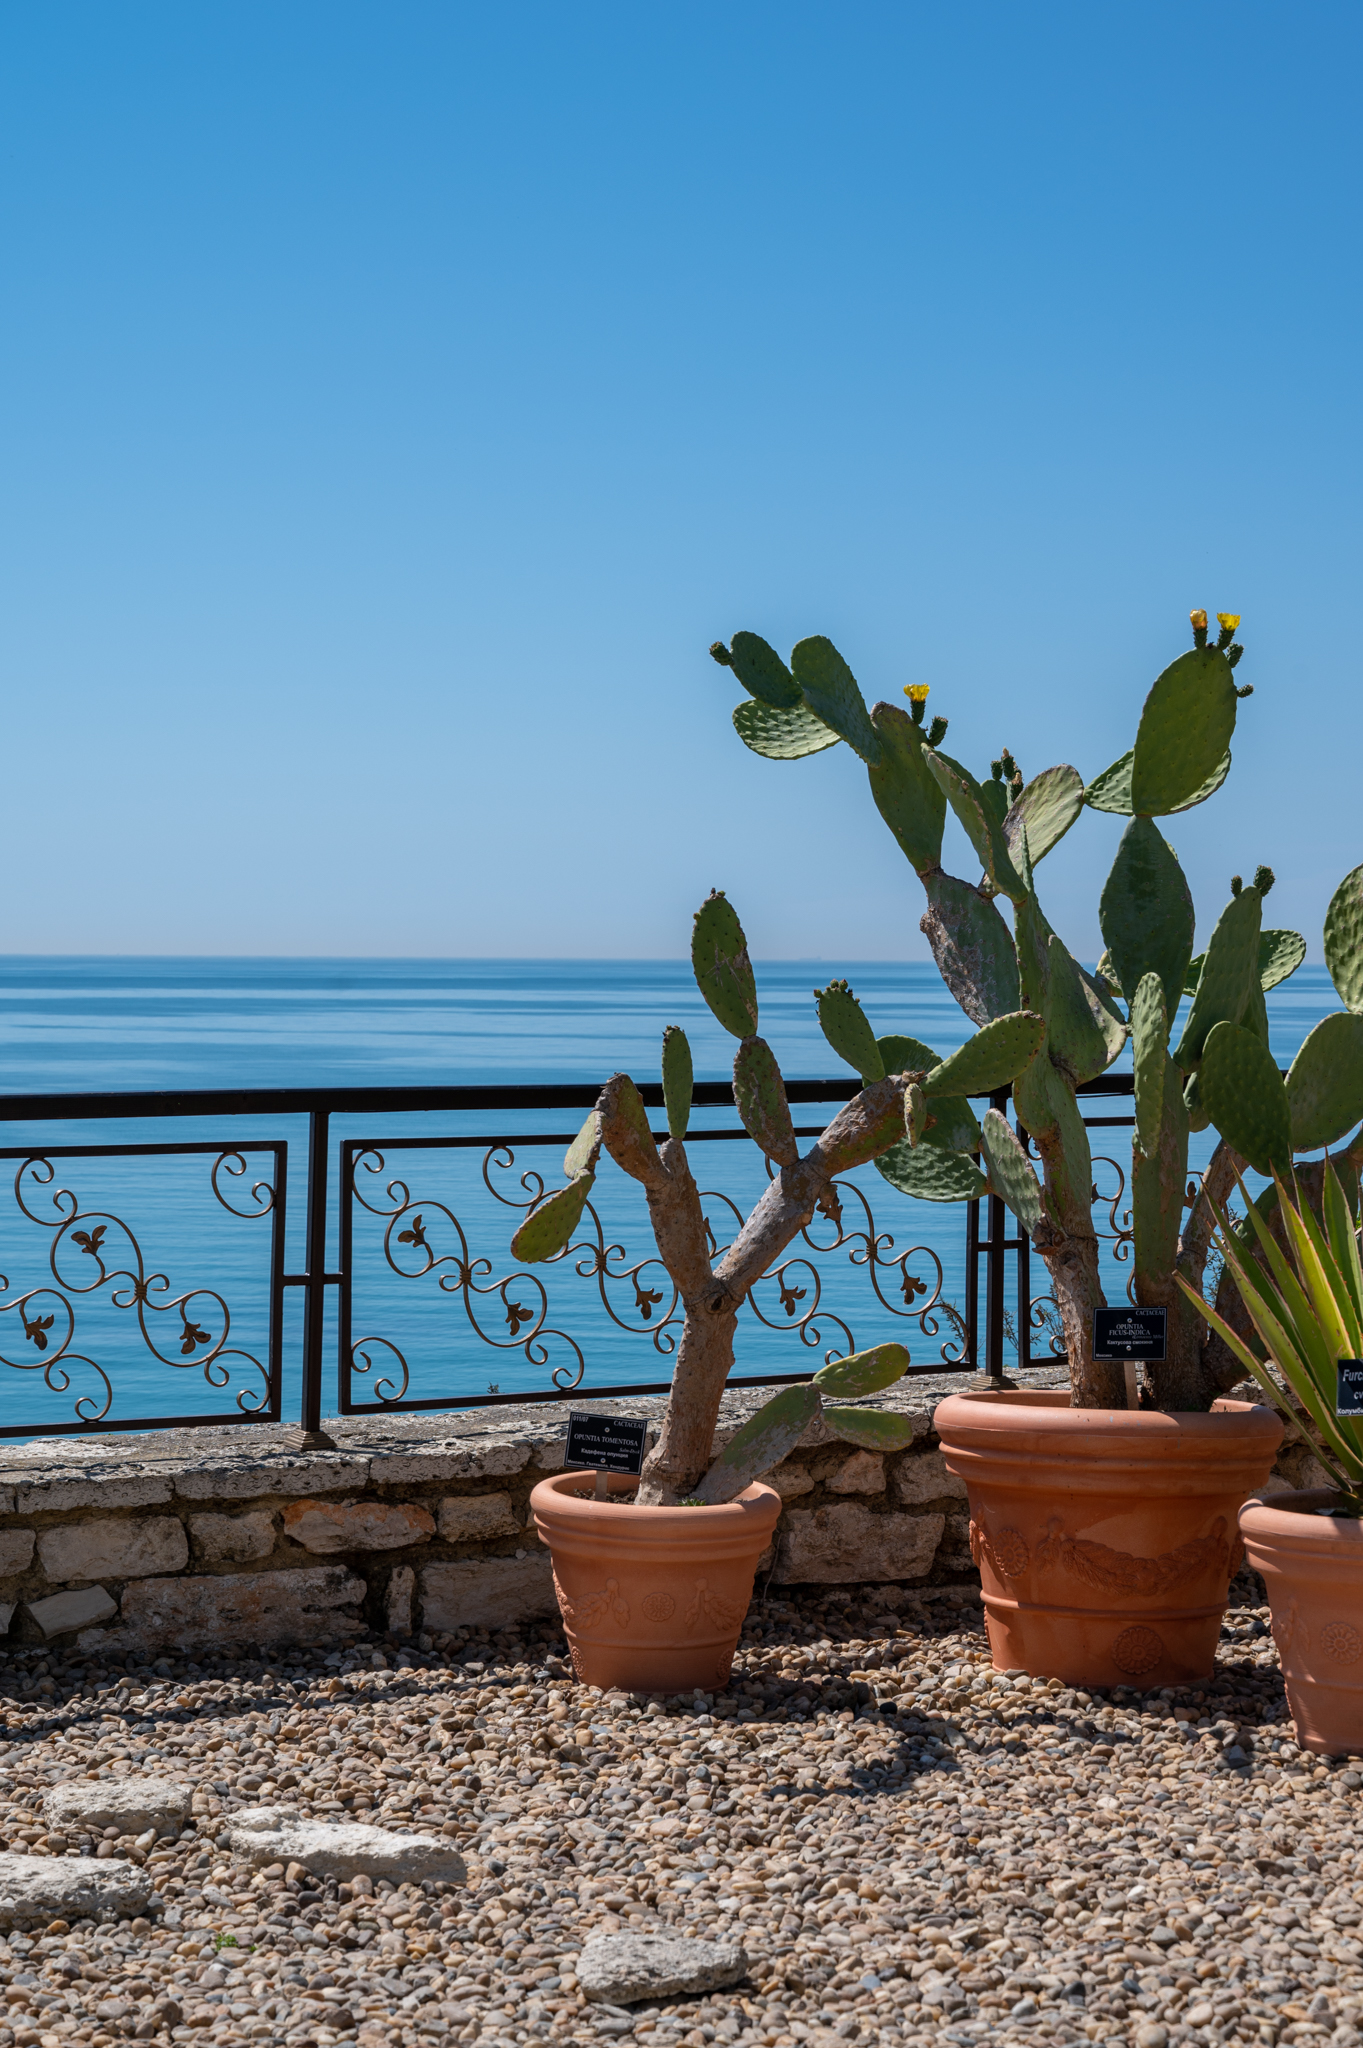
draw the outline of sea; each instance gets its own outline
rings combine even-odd
[[[285,1420],[297,1419],[301,1374],[302,1293],[271,1278],[303,1271],[308,1120],[292,1116],[24,1121],[8,1115],[0,1146],[0,1432],[9,1435],[251,1417],[277,1374]],[[0,959],[0,1094],[258,1088],[598,1083],[619,1069],[656,1081],[664,1026],[686,1029],[698,1079],[727,1079],[734,1045],[698,998],[688,962],[10,957]],[[641,1189],[606,1162],[568,1256],[546,1266],[517,1263],[509,1241],[538,1192],[559,1185],[576,1115],[496,1109],[464,1114],[408,1113],[332,1118],[330,1271],[340,1270],[343,1218],[349,1247],[349,1329],[343,1327],[339,1286],[326,1290],[324,1414],[666,1384],[678,1328],[671,1286],[653,1251]],[[820,1218],[759,1286],[739,1322],[734,1376],[800,1374],[847,1350],[897,1337],[923,1370],[962,1355],[967,1206],[909,1200],[868,1167],[848,1177],[840,1229]],[[944,1055],[971,1029],[929,962],[841,965],[878,1032],[908,1032]],[[813,992],[830,974],[825,962],[762,963],[758,971],[762,1030],[789,1079],[830,1079],[845,1071],[818,1031]],[[717,1248],[725,1244],[766,1183],[765,1165],[728,1110],[696,1110],[690,1152]],[[1110,1299],[1122,1299],[1130,1133],[1119,1123],[1093,1130]],[[1323,968],[1306,967],[1267,997],[1273,1048],[1283,1066],[1336,997]],[[1044,1269],[1031,1261],[1032,1353],[1049,1352]],[[1008,1357],[1027,1313],[1009,1254]],[[797,1128],[814,1132],[838,1104],[796,1106]],[[1094,1115],[1129,1116],[1129,1101],[1093,1102]]]

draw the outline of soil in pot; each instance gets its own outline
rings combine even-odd
[[[1077,1685],[1154,1687],[1202,1681],[1211,1675],[1229,1581],[1241,1559],[1236,1514],[1248,1495],[1267,1480],[1284,1429],[1270,1408],[1222,1401],[1211,1414],[1072,1408],[1067,1390],[950,1395],[935,1412],[948,1469],[967,1482],[972,1554],[979,1568],[994,1666]]]
[[[1363,1521],[1330,1513],[1338,1497],[1328,1490],[1275,1493],[1268,1501],[1248,1501],[1239,1516],[1247,1557],[1266,1582],[1273,1630],[1299,1744],[1316,1755],[1363,1754]]]
[[[724,1506],[644,1507],[592,1498],[593,1475],[570,1471],[543,1481],[532,1490],[531,1506],[539,1536],[552,1553],[556,1591],[575,1672],[583,1684],[644,1692],[712,1691],[728,1683],[733,1655],[751,1598],[756,1567],[773,1534],[782,1501],[774,1489],[758,1482]],[[638,1482],[626,1475],[610,1476],[611,1495],[632,1493]]]

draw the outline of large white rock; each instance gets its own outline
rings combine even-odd
[[[137,1865],[117,1859],[24,1856],[0,1853],[0,1925],[23,1925],[47,1922],[58,1916],[72,1922],[80,1918],[130,1917],[140,1913],[152,1897],[152,1878]]]
[[[62,1593],[26,1603],[26,1610],[42,1632],[46,1641],[76,1629],[84,1629],[106,1620],[118,1612],[117,1604],[101,1585]]]
[[[848,1502],[810,1510],[788,1509],[774,1578],[781,1583],[853,1583],[920,1578],[930,1570],[942,1534],[945,1517],[940,1513],[924,1514],[876,1513],[862,1505]]]
[[[485,1557],[426,1565],[420,1573],[422,1627],[433,1632],[450,1632],[462,1626],[505,1627],[514,1622],[557,1614],[549,1553],[539,1548],[523,1557]]]
[[[43,1807],[49,1821],[83,1832],[118,1827],[122,1833],[137,1835],[152,1827],[161,1832],[180,1828],[191,1810],[192,1785],[144,1775],[96,1782],[78,1780],[57,1786],[46,1794]]]
[[[176,1517],[163,1515],[141,1518],[102,1518],[88,1522],[51,1526],[38,1535],[38,1554],[48,1578],[55,1582],[111,1578],[128,1579],[181,1570],[188,1561],[188,1543],[183,1525]]]
[[[731,1986],[746,1974],[749,1962],[739,1944],[652,1933],[622,1933],[594,1937],[582,1949],[575,1967],[581,1989],[589,2000],[621,2005]]]
[[[389,1878],[393,1883],[432,1881],[461,1882],[465,1875],[465,1862],[448,1841],[438,1837],[401,1834],[362,1823],[330,1823],[307,1820],[283,1808],[253,1808],[237,1815],[229,1837],[235,1859],[258,1868],[280,1861],[296,1861],[317,1876]]]

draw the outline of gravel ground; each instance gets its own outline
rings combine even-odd
[[[156,1871],[158,1902],[146,1920],[0,1937],[1,2048],[119,2040],[392,2044],[633,2039],[650,2044],[1045,2041],[1357,2041],[1363,2017],[1359,1772],[1302,1758],[1293,1746],[1264,1611],[1233,1610],[1216,1680],[1203,1691],[1092,1696],[990,1674],[976,1595],[811,1590],[755,1605],[728,1696],[657,1703],[589,1692],[575,1684],[553,1633],[362,1645],[342,1658],[317,1652],[122,1671],[32,1653],[8,1658],[1,1687],[0,1836],[39,1855],[91,1850],[44,1832],[42,1792],[74,1774],[170,1773],[196,1782],[195,1821],[177,1841],[117,1845]],[[319,1819],[349,1813],[457,1839],[469,1862],[465,1885],[316,1884],[296,1865],[251,1876],[219,1846],[234,1807],[288,1803]],[[572,1967],[587,1934],[660,1926],[743,1939],[751,1973],[735,1990],[624,2012],[584,2003]]]

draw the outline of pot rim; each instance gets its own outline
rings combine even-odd
[[[949,1433],[965,1445],[975,1438],[989,1443],[1007,1435],[1033,1434],[1053,1439],[1103,1439],[1127,1443],[1135,1436],[1153,1452],[1161,1440],[1212,1449],[1233,1440],[1282,1438],[1282,1419],[1266,1404],[1222,1398],[1211,1411],[1166,1411],[1139,1409],[1093,1409],[1073,1407],[1069,1390],[1021,1389],[1006,1392],[970,1391],[946,1395],[934,1410],[933,1427],[944,1440]]]
[[[563,1528],[629,1530],[638,1535],[709,1529],[717,1536],[732,1535],[756,1521],[776,1520],[783,1504],[780,1494],[763,1480],[754,1481],[732,1501],[716,1505],[676,1506],[641,1506],[631,1502],[598,1502],[590,1491],[584,1494],[575,1490],[585,1482],[590,1488],[594,1475],[589,1469],[575,1469],[554,1474],[537,1483],[530,1496],[531,1512]],[[627,1491],[638,1483],[636,1475],[607,1474],[607,1486],[612,1494]]]
[[[1256,1497],[1245,1502],[1240,1511],[1240,1531],[1246,1537],[1295,1549],[1324,1546],[1336,1551],[1342,1545],[1363,1546],[1363,1518],[1317,1516],[1311,1508],[1328,1506],[1338,1498],[1338,1489],[1331,1488],[1297,1489],[1275,1494],[1266,1501]]]

